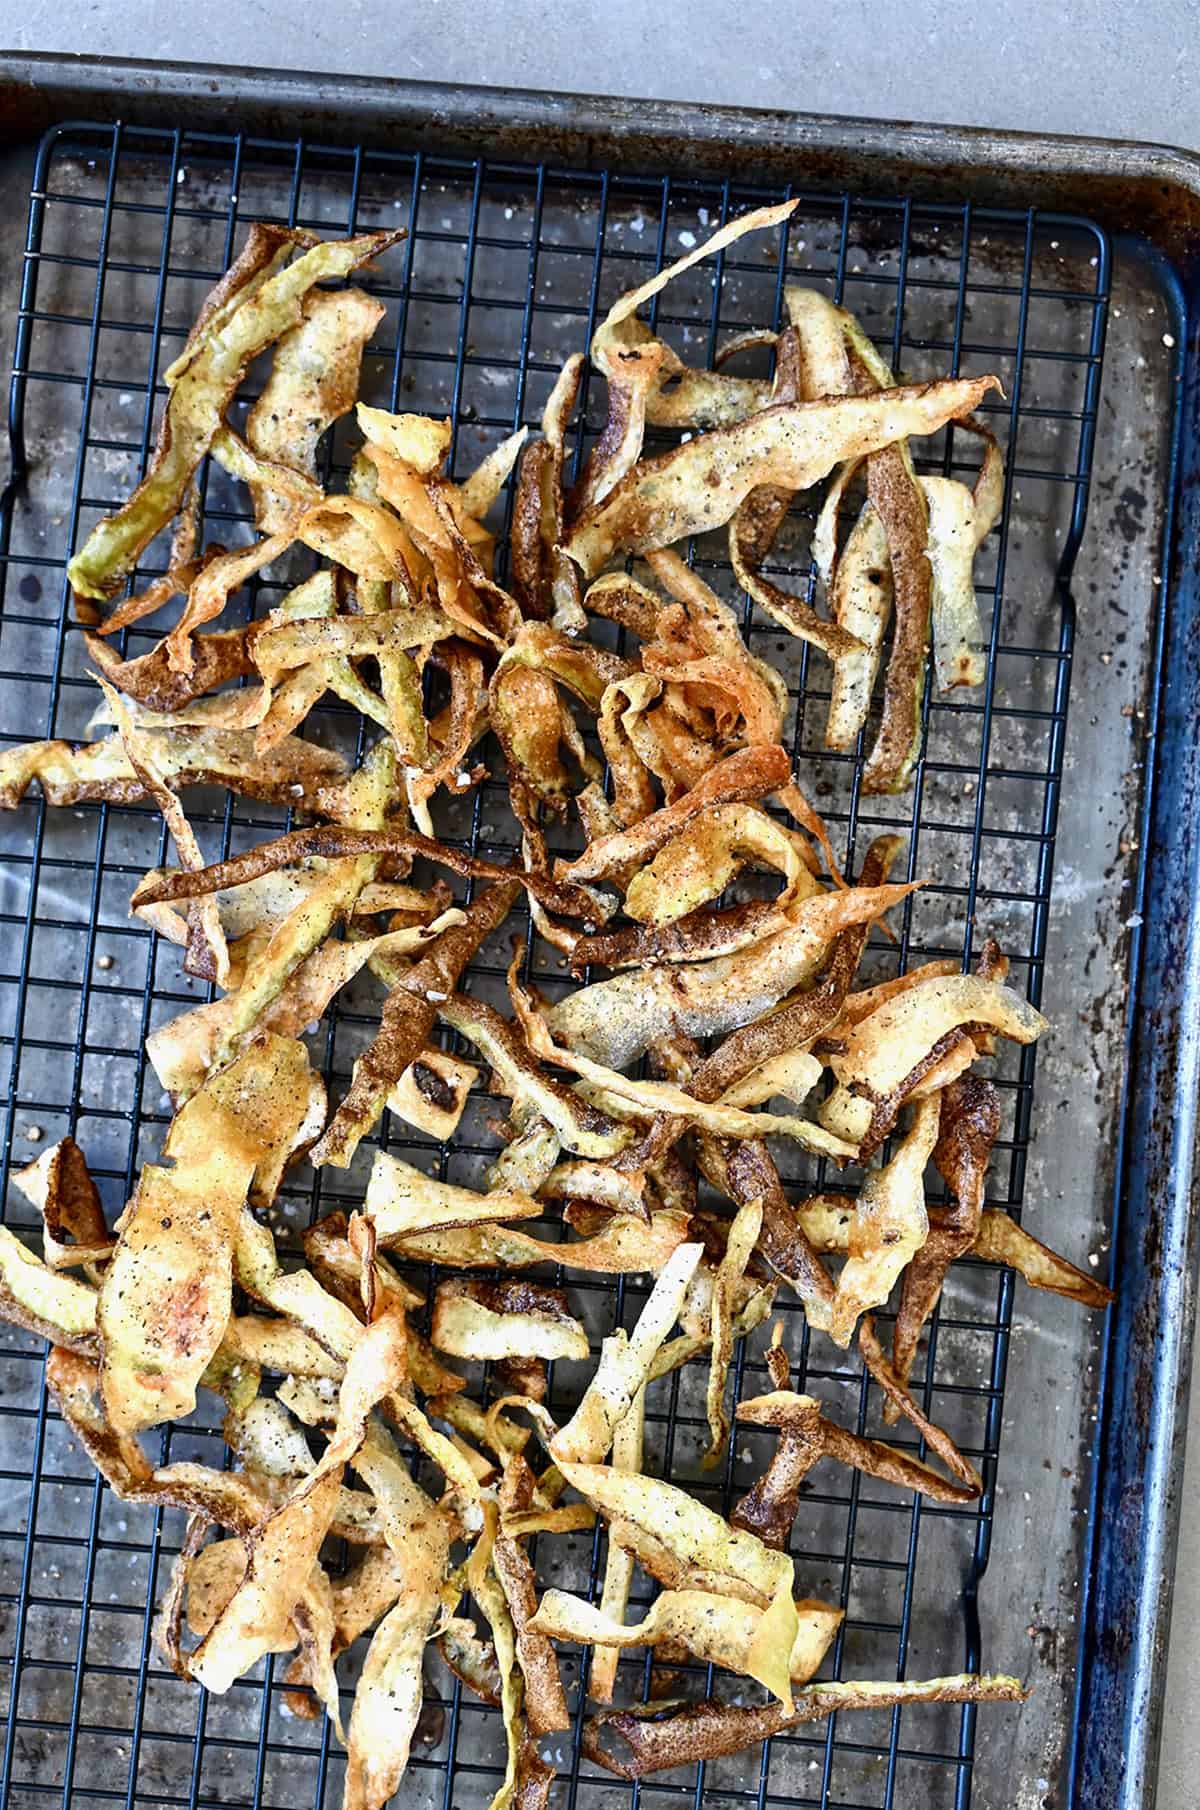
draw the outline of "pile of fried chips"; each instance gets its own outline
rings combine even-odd
[[[987,1162],[1002,1125],[998,1089],[975,1068],[1001,1038],[1028,1045],[1045,1028],[990,942],[975,973],[938,961],[872,987],[857,980],[871,928],[910,893],[896,838],[879,837],[848,885],[783,747],[788,688],[678,548],[695,534],[725,529],[737,585],[767,617],[831,663],[830,747],[858,747],[881,668],[883,713],[863,770],[866,791],[903,789],[918,753],[929,650],[939,687],[979,684],[986,669],[971,564],[1001,507],[1004,463],[975,410],[994,377],[900,385],[854,320],[815,291],[786,288],[787,326],[731,343],[711,370],[688,368],[637,312],[678,273],[748,232],[780,226],[793,204],[749,214],[610,309],[590,348],[609,395],[606,424],[569,488],[564,444],[585,361],[567,361],[535,439],[516,433],[461,484],[444,476],[451,424],[357,403],[363,352],[384,311],[347,279],[397,238],[380,232],[323,244],[298,231],[256,226],[167,374],[168,400],[148,473],[124,506],[95,527],[69,567],[110,733],[84,747],[38,742],[0,756],[0,802],[15,807],[35,780],[49,803],[149,799],[169,826],[178,864],[145,874],[131,904],[215,996],[151,1033],[147,1052],[176,1109],[163,1149],[110,1230],[81,1152],[68,1137],[16,1178],[43,1221],[42,1254],[0,1231],[0,1313],[51,1342],[48,1376],[63,1415],[119,1497],[186,1510],[189,1530],[158,1620],[158,1643],[175,1671],[217,1691],[278,1653],[297,1714],[326,1710],[347,1750],[346,1810],[378,1810],[399,1787],[418,1720],[426,1644],[504,1717],[508,1766],[492,1810],[544,1805],[554,1776],[537,1741],[572,1724],[555,1643],[590,1646],[590,1696],[611,1706],[622,1649],[653,1646],[757,1682],[766,1698],[603,1707],[583,1725],[586,1755],[624,1778],[733,1751],[774,1732],[854,1706],[1019,1698],[1013,1678],[962,1676],[915,1682],[816,1682],[843,1612],[797,1595],[789,1542],[808,1470],[824,1459],[954,1505],[981,1494],[975,1468],[908,1392],[920,1340],[952,1262],[973,1252],[1090,1307],[1108,1292],[985,1203]],[[295,1164],[346,1166],[386,1114],[446,1143],[483,1074],[509,1108],[485,1191],[449,1184],[378,1150],[360,1209],[315,1223],[300,1258],[278,1252],[264,1212]],[[730,1404],[735,1344],[769,1319],[781,1289],[799,1297],[811,1328],[860,1351],[894,1422],[907,1419],[931,1459],[850,1430],[791,1383],[778,1322],[767,1353],[770,1391]],[[707,1366],[708,1466],[723,1459],[733,1422],[776,1430],[774,1457],[728,1518],[644,1468],[644,1417],[660,1381],[692,1362]],[[581,984],[553,1004],[529,985],[521,943],[509,969],[510,1014],[465,989],[471,961],[520,904]],[[206,866],[179,794],[200,783],[294,807],[296,828]],[[382,988],[378,1025],[333,1113],[302,1036],[364,968]],[[521,860],[490,859],[437,837],[434,807],[479,786],[499,754],[521,836]],[[200,1389],[222,1398],[232,1469],[150,1462],[138,1435],[193,1411]],[[826,616],[770,576],[771,553],[796,496],[831,476],[814,541]],[[530,1548],[602,1523],[608,1538],[601,1600],[540,1588]],[[591,1350],[571,1274],[656,1276],[636,1325]],[[235,550],[200,544],[197,475],[207,458],[249,486],[257,536]],[[221,627],[228,598],[297,545],[319,563],[263,620]],[[771,1156],[775,1138],[866,1173],[859,1193],[790,1198]],[[981,439],[977,484],[918,476],[907,443],[955,421]],[[369,749],[355,770],[299,732],[327,692],[362,713]],[[324,491],[317,454],[324,431],[355,407],[362,440],[344,494]],[[183,607],[151,652],[122,659],[110,637],[180,597]],[[592,1366],[564,1425],[549,1413],[548,1364]],[[515,470],[508,586],[498,580],[489,513]],[[253,361],[273,347],[271,373],[238,435],[230,411]],[[128,588],[141,554],[171,527],[169,569],[139,593]],[[361,1676],[344,1721],[337,1659],[369,1635]],[[726,367],[752,345],[773,351],[771,379],[736,376]],[[546,826],[572,818],[582,832],[571,857],[551,858]],[[637,1567],[662,1588],[640,1621],[626,1619]],[[768,874],[772,894],[723,903],[732,881]],[[898,1293],[892,1350],[882,1348],[871,1315]],[[865,496],[839,551],[839,513],[860,473]],[[488,1363],[485,1393],[473,1400],[460,1360]],[[669,451],[646,453],[646,428],[682,430]],[[431,1301],[407,1279],[416,1262],[437,1267]],[[931,1162],[950,1204],[926,1205]],[[349,1569],[329,1568],[332,1539],[351,1548]]]

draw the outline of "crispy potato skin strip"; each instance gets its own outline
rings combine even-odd
[[[383,1810],[398,1788],[406,1767],[423,1697],[422,1661],[426,1642],[433,1633],[441,1608],[441,1592],[450,1559],[447,1517],[413,1481],[391,1447],[377,1435],[357,1455],[354,1464],[383,1507],[386,1543],[402,1579],[396,1602],[377,1627],[367,1653],[348,1728],[347,1767],[342,1810]]]
[[[192,637],[193,664],[190,671],[183,673],[172,671],[165,642],[135,659],[122,659],[108,642],[93,634],[84,636],[90,660],[115,687],[149,709],[167,713],[177,711],[209,691],[254,672],[253,644],[263,625],[259,621],[245,626]]]
[[[973,1246],[980,1230],[985,1196],[987,1168],[1001,1122],[999,1095],[992,1082],[970,1073],[951,1083],[941,1094],[938,1137],[932,1152],[933,1161],[953,1197],[953,1205],[939,1222],[931,1223],[928,1236],[905,1270],[893,1338],[892,1365],[901,1383],[908,1384],[921,1332],[939,1300],[949,1266]],[[885,1408],[885,1419],[894,1423],[900,1412],[890,1401]]]
[[[758,1707],[737,1707],[704,1701],[678,1709],[659,1709],[653,1705],[599,1712],[585,1722],[582,1750],[586,1757],[622,1779],[635,1780],[654,1772],[733,1754],[783,1731],[848,1710],[885,1708],[898,1704],[926,1702],[1023,1702],[1029,1694],[1015,1677],[965,1674],[920,1681],[823,1683],[810,1685],[795,1693],[791,1713],[774,1703]],[[611,1728],[630,1750],[631,1759],[620,1759],[602,1744],[602,1735]]]
[[[464,922],[443,934],[430,951],[399,979],[384,1001],[379,1033],[355,1065],[351,1086],[325,1132],[309,1154],[315,1167],[325,1163],[346,1168],[361,1138],[374,1127],[394,1085],[427,1042],[436,1022],[438,1002],[453,993],[462,971],[486,937],[502,924],[518,895],[517,881],[506,881],[487,888],[468,908]]]
[[[516,1654],[525,1682],[525,1709],[530,1733],[535,1737],[569,1728],[570,1718],[557,1662],[550,1640],[534,1626],[538,1608],[534,1569],[520,1540],[509,1536],[504,1530],[505,1516],[531,1508],[536,1480],[524,1458],[516,1456],[507,1463],[499,1493],[501,1525],[494,1542],[492,1564],[506,1598],[515,1631]]]
[[[882,717],[876,741],[863,772],[863,790],[869,794],[899,792],[909,783],[920,746],[922,697],[924,686],[932,602],[932,572],[927,554],[928,514],[926,502],[904,448],[891,444],[874,452],[867,461],[868,497],[886,532],[891,566],[895,622],[892,650],[886,670]]]
[[[652,1045],[679,1032],[696,1037],[730,1032],[754,1021],[777,1002],[815,977],[834,937],[851,923],[875,921],[912,890],[905,885],[881,885],[816,895],[792,907],[788,926],[751,946],[714,959],[620,974],[577,991],[552,1009],[547,1018],[556,1041],[592,1059],[621,1069]]]
[[[791,776],[790,763],[782,747],[769,745],[742,750],[728,756],[701,779],[678,803],[665,807],[631,828],[603,838],[574,861],[556,863],[556,873],[562,880],[595,880],[632,861],[647,862],[680,830],[708,808],[721,804],[757,800],[787,784]]]
[[[12,1172],[12,1182],[41,1213],[43,1222],[43,1252],[46,1263],[56,1269],[106,1261],[116,1241],[108,1230],[99,1195],[78,1144],[68,1135],[24,1168]]]
[[[628,1473],[639,1473],[643,1467],[646,1388],[644,1384],[636,1392],[629,1407],[617,1423],[614,1431],[611,1461],[614,1467]],[[626,1613],[635,1564],[633,1554],[613,1542],[608,1543],[600,1609],[611,1620],[623,1621]],[[597,1645],[593,1648],[588,1694],[600,1702],[611,1703],[620,1654],[619,1648],[612,1645]]]
[[[156,874],[135,890],[133,907],[189,898],[243,884],[278,869],[315,857],[331,860],[369,854],[418,854],[468,876],[491,879],[503,885],[520,884],[550,908],[571,915],[598,916],[599,908],[587,894],[574,887],[464,853],[412,831],[391,828],[372,830],[329,825],[295,831],[192,874]]]
[[[727,1037],[716,1052],[698,1067],[689,1082],[689,1090],[700,1100],[718,1099],[760,1065],[783,1050],[809,1044],[837,1022],[864,951],[870,927],[869,922],[854,925],[840,932],[832,943],[826,970],[813,988]],[[902,845],[899,837],[881,836],[871,846],[863,865],[860,884],[869,887],[885,884]]]
[[[723,1166],[726,1185],[731,1196],[738,1205],[756,1199],[761,1203],[762,1221],[758,1246],[773,1269],[793,1285],[807,1308],[827,1311],[834,1295],[834,1284],[792,1210],[771,1154],[763,1141],[750,1139],[726,1147]]]
[[[810,1322],[828,1333],[837,1345],[847,1347],[860,1314],[886,1301],[899,1274],[924,1243],[930,1231],[921,1179],[938,1135],[939,1103],[935,1096],[917,1102],[911,1125],[884,1167],[869,1171],[857,1201],[850,1233],[849,1253],[827,1312],[812,1304],[807,1310]]]
[[[250,1045],[239,1061],[191,1099],[174,1119],[163,1151],[171,1166],[147,1165],[119,1224],[119,1239],[101,1286],[98,1319],[103,1351],[101,1390],[106,1415],[118,1433],[131,1432],[192,1411],[196,1387],[220,1341],[230,1314],[235,1227],[257,1169],[290,1152],[310,1105],[308,1054],[298,1042],[265,1034]]]
[[[663,1269],[631,1335],[621,1331],[604,1341],[598,1367],[573,1417],[552,1438],[548,1448],[555,1463],[600,1464],[607,1455],[619,1428],[636,1409],[654,1360],[681,1311],[686,1293],[703,1253],[700,1244],[682,1244],[673,1253]]]
[[[312,245],[287,269],[277,268],[279,257],[291,247],[310,244],[307,236],[267,227],[255,227],[240,259],[210,299],[213,305],[197,324],[184,354],[168,374],[171,391],[148,474],[120,510],[96,526],[69,566],[69,578],[76,591],[97,599],[111,596],[147,544],[178,508],[187,484],[220,427],[224,414],[252,359],[298,320],[305,298],[318,280],[342,276],[380,254],[403,236],[403,231],[371,233],[349,240]],[[272,273],[259,285],[253,280],[267,270]]]
[[[481,1360],[508,1357],[538,1357],[548,1359],[586,1359],[590,1348],[583,1326],[570,1314],[563,1291],[526,1281],[508,1279],[493,1283],[454,1279],[439,1283],[436,1293],[430,1338],[434,1346],[450,1355]]]
[[[0,1317],[42,1338],[83,1355],[93,1355],[96,1349],[97,1306],[94,1289],[72,1277],[59,1274],[40,1261],[7,1227],[0,1227]]]
[[[798,1508],[800,1487],[812,1466],[825,1456],[870,1475],[945,1503],[963,1503],[977,1498],[976,1487],[948,1482],[935,1471],[881,1441],[864,1438],[826,1418],[813,1398],[782,1389],[738,1404],[738,1422],[776,1427],[780,1442],[767,1470],[735,1507],[730,1516],[731,1524],[755,1533],[768,1546],[785,1549]]]
[[[212,784],[261,801],[318,809],[323,788],[345,779],[346,765],[340,756],[289,736],[263,757],[255,751],[253,732],[217,729],[184,729],[146,732],[172,789]],[[93,743],[73,744],[62,741],[44,741],[9,747],[0,757],[0,809],[16,809],[35,779],[48,805],[67,806],[90,802],[137,803],[147,794],[117,735]]]
[[[640,553],[725,524],[748,493],[764,482],[802,489],[819,481],[838,463],[915,435],[933,433],[948,421],[970,414],[998,381],[992,378],[952,379],[921,386],[899,386],[869,397],[847,397],[827,402],[774,405],[745,420],[694,439],[672,452],[638,461],[600,504],[577,520],[565,547],[587,578],[597,574],[616,551]]]
[[[343,290],[311,292],[303,302],[300,321],[278,339],[271,373],[246,422],[246,442],[260,458],[278,462],[316,482],[316,453],[319,440],[331,423],[351,410],[357,398],[364,346],[386,313],[384,305],[351,286]],[[288,522],[292,508],[288,500],[265,486],[251,485],[259,531],[270,534]]]

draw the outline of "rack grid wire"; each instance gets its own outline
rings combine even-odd
[[[452,417],[456,474],[523,421],[535,424],[563,356],[585,346],[609,302],[739,212],[782,193],[675,176],[658,179],[82,122],[53,130],[40,147],[32,193],[9,415],[14,475],[0,520],[0,670],[3,742],[85,734],[96,697],[70,608],[64,563],[94,520],[120,502],[146,463],[164,393],[161,374],[252,219],[336,232],[403,224],[409,236],[361,279],[388,311],[363,365],[370,400]],[[1107,305],[1109,246],[1086,219],[789,190],[800,203],[783,234],[755,236],[689,273],[654,303],[656,323],[691,362],[709,359],[728,334],[780,322],[786,282],[809,282],[852,309],[906,377],[996,370],[1005,388],[988,415],[1007,452],[1005,508],[976,573],[989,639],[987,686],[946,700],[926,690],[924,750],[910,794],[885,800],[861,795],[862,759],[821,747],[829,671],[747,610],[746,633],[789,677],[796,776],[826,817],[848,875],[880,830],[906,833],[909,875],[927,880],[868,955],[877,976],[940,955],[971,962],[987,933],[1000,937],[1016,984],[1040,1002],[1074,629],[1069,574],[1084,529]],[[7,1803],[290,1806],[339,1802],[342,1760],[324,1722],[292,1717],[270,1662],[216,1701],[173,1678],[152,1646],[153,1613],[181,1539],[182,1516],[118,1503],[74,1448],[44,1391],[40,1342],[7,1330],[0,1351],[0,1698]],[[81,1143],[112,1215],[160,1144],[170,1111],[143,1053],[148,1031],[207,995],[183,973],[178,950],[126,915],[136,877],[169,853],[163,825],[148,807],[49,809],[35,796],[0,822],[0,1016],[6,1097],[4,1173],[67,1131]],[[801,1588],[847,1610],[830,1675],[891,1677],[975,1667],[990,1658],[976,1597],[989,1558],[1013,1292],[1006,1271],[974,1262],[956,1266],[917,1367],[920,1399],[981,1468],[986,1492],[971,1508],[944,1508],[824,1466],[805,1495],[793,1539]],[[833,1719],[778,1738],[768,1749],[625,1786],[580,1760],[573,1732],[557,1742],[555,1804],[571,1809],[684,1796],[703,1805],[967,1806],[976,1711],[935,1706]],[[488,1803],[504,1771],[499,1713],[472,1699],[430,1656],[427,1703],[401,1802],[461,1810]],[[349,1171],[291,1176],[272,1218],[282,1242],[322,1213],[357,1201],[378,1143],[455,1180],[478,1181],[500,1106],[479,1091],[451,1148],[431,1146],[390,1115]],[[649,1462],[726,1510],[770,1455],[761,1435],[735,1431],[723,1473],[702,1473],[703,1381],[675,1375],[649,1416]],[[779,1298],[800,1383],[861,1432],[881,1431],[879,1392]],[[997,1059],[1005,1115],[988,1202],[1020,1212],[1035,1065],[1032,1050]],[[336,1095],[378,1018],[378,993],[366,982],[342,994],[311,1046]],[[277,832],[287,819],[270,807],[194,792],[187,808],[210,860]],[[438,833],[504,858],[517,852],[503,781],[494,778],[444,813]],[[637,1317],[647,1280],[569,1278],[593,1340]],[[599,1533],[541,1545],[542,1580],[598,1592],[605,1546]],[[185,1424],[154,1435],[152,1457],[225,1461],[212,1401]],[[212,471],[205,488],[206,531],[227,544],[250,534],[244,498]],[[811,598],[810,517],[799,513],[775,556],[778,576]],[[922,468],[971,477],[972,440],[949,433],[922,444]],[[585,386],[572,442],[575,468],[603,420],[602,384]],[[311,725],[317,738],[362,751],[362,723],[335,709]],[[762,1338],[740,1347],[732,1374],[738,1396],[763,1387]],[[506,951],[497,940],[472,968],[472,984],[499,997]],[[708,539],[691,551],[709,583],[734,596],[720,546]],[[234,608],[261,614],[295,576],[252,584]],[[549,993],[563,981],[552,952],[529,940],[530,970]],[[326,446],[326,476],[345,474],[350,437],[339,427]],[[651,1678],[650,1659],[622,1662],[622,1688],[636,1698]],[[1006,582],[1015,551],[1029,543],[1036,582]],[[792,1155],[780,1164],[789,1184],[826,1179]],[[29,1206],[9,1188],[6,1222],[30,1231]],[[579,1379],[553,1376],[552,1409],[577,1397]],[[156,640],[160,624],[125,632],[131,656]],[[164,568],[159,542],[145,554],[138,582]],[[573,1650],[563,1669],[572,1688],[587,1681]]]

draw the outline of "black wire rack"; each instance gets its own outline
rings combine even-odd
[[[79,124],[56,129],[41,143],[32,193],[10,407],[14,476],[0,523],[0,657],[4,742],[84,734],[96,697],[69,614],[65,561],[93,521],[127,494],[151,448],[165,368],[252,219],[337,231],[400,223],[409,234],[364,280],[388,310],[364,364],[364,390],[385,405],[450,414],[459,473],[520,422],[535,422],[565,353],[584,347],[609,301],[768,193],[725,183],[619,176],[193,133]],[[910,874],[930,882],[896,914],[897,941],[869,953],[877,974],[938,955],[970,961],[989,932],[1000,936],[1018,986],[1040,1001],[1073,639],[1069,575],[1084,527],[1108,292],[1108,241],[1077,217],[805,193],[784,234],[750,238],[678,282],[657,305],[657,325],[693,363],[709,359],[726,334],[780,320],[785,282],[810,282],[855,310],[895,366],[911,376],[996,370],[1005,388],[989,413],[1008,456],[1004,514],[976,573],[989,637],[989,683],[978,693],[925,697],[925,747],[910,794],[882,801],[860,795],[861,759],[822,749],[828,669],[766,622],[745,618],[754,645],[788,672],[797,778],[828,819],[848,874],[881,828],[907,832]],[[7,1331],[0,1349],[0,1684],[8,1803],[291,1806],[339,1802],[342,1760],[324,1722],[290,1718],[271,1664],[211,1700],[169,1675],[152,1646],[152,1617],[181,1537],[181,1517],[120,1504],[94,1476],[46,1399],[39,1342]],[[143,1055],[147,1032],[206,995],[182,973],[178,951],[126,915],[136,877],[168,855],[164,829],[152,810],[101,805],[54,812],[34,797],[0,823],[0,1020],[6,1086],[5,1171],[68,1131],[80,1141],[113,1214],[160,1143],[170,1110]],[[827,1467],[817,1472],[795,1528],[801,1587],[848,1612],[831,1659],[834,1676],[913,1677],[991,1661],[975,1600],[990,1548],[1013,1293],[1007,1272],[978,1263],[958,1266],[929,1330],[918,1392],[981,1470],[987,1488],[976,1506],[944,1508]],[[556,1802],[571,1808],[682,1794],[700,1803],[966,1807],[971,1789],[975,1710],[932,1706],[831,1719],[742,1756],[625,1787],[581,1761],[572,1734],[558,1740]],[[426,1709],[401,1801],[462,1810],[488,1803],[504,1772],[501,1722],[431,1661]],[[766,1462],[760,1437],[735,1434],[723,1474],[702,1473],[703,1385],[686,1373],[663,1387],[648,1419],[649,1462],[726,1508]],[[863,1432],[880,1430],[878,1392],[780,1299],[800,1382]],[[1020,1211],[1035,1068],[1032,1050],[998,1062],[1006,1112],[988,1199]],[[435,1148],[389,1116],[378,1140],[452,1179],[474,1181],[495,1143],[485,1123],[497,1104],[480,1092],[450,1149]],[[264,806],[193,793],[188,809],[209,859],[278,831],[284,816]],[[342,997],[311,1044],[337,1092],[378,1017],[368,984]],[[348,1172],[292,1178],[275,1211],[279,1237],[360,1196],[372,1145]],[[441,832],[502,856],[516,847],[503,784],[493,779],[444,817]],[[637,1316],[647,1282],[571,1277],[569,1286],[595,1338]],[[542,1544],[538,1565],[546,1581],[599,1590],[601,1534]],[[155,1458],[225,1460],[213,1405],[155,1439]],[[207,533],[226,542],[248,534],[244,501],[214,472],[205,495]],[[930,469],[970,477],[972,442],[948,434],[922,445]],[[787,581],[813,587],[803,517],[778,560]],[[357,718],[334,710],[313,731],[355,752],[365,740]],[[762,1341],[747,1341],[733,1368],[739,1394],[762,1387]],[[595,383],[581,396],[576,462],[603,419]],[[692,554],[709,582],[731,594],[718,549],[703,541]],[[471,971],[483,990],[498,986],[507,952],[498,942]],[[254,584],[238,605],[261,613],[285,583]],[[554,955],[530,946],[532,972],[553,992]],[[650,1662],[626,1660],[621,1684],[640,1697]],[[340,429],[326,452],[335,483],[348,458]],[[28,1229],[29,1208],[9,1190],[7,1223]],[[574,1383],[554,1377],[551,1406],[569,1401]],[[822,1179],[790,1157],[789,1182]],[[128,631],[131,655],[162,630]],[[152,546],[139,577],[163,568]]]

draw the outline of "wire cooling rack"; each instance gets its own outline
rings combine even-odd
[[[780,195],[727,184],[633,178],[226,136],[80,124],[54,130],[41,144],[32,193],[10,412],[14,476],[0,519],[0,668],[3,741],[83,735],[96,698],[69,615],[64,563],[92,522],[129,492],[151,448],[165,368],[252,219],[279,220],[329,233],[402,223],[409,236],[364,279],[388,311],[364,364],[364,391],[386,405],[452,415],[458,473],[518,424],[535,421],[564,355],[583,346],[609,302],[743,208]],[[828,668],[766,623],[746,619],[756,647],[788,673],[797,777],[826,817],[849,873],[882,828],[907,832],[910,873],[930,882],[895,915],[898,942],[870,950],[875,973],[940,954],[970,959],[989,932],[1001,939],[1018,985],[1040,1001],[1073,635],[1069,574],[1084,526],[1107,304],[1108,246],[1101,230],[1078,218],[805,193],[784,237],[753,237],[679,281],[657,304],[657,324],[691,362],[706,361],[729,332],[779,322],[785,281],[811,282],[852,308],[907,377],[997,371],[1005,388],[989,415],[1007,451],[1006,507],[976,572],[990,638],[987,688],[925,703],[925,751],[909,796],[880,800],[860,796],[861,759],[822,750]],[[0,1681],[7,1803],[278,1806],[337,1804],[342,1760],[323,1722],[291,1718],[271,1665],[210,1700],[166,1673],[151,1645],[152,1616],[181,1537],[181,1517],[122,1505],[94,1477],[45,1398],[39,1342],[6,1329],[0,1352]],[[126,915],[134,880],[168,851],[154,812],[102,806],[50,812],[34,797],[0,824],[0,1022],[7,1089],[4,1172],[69,1130],[82,1145],[113,1214],[159,1147],[170,1109],[143,1054],[147,1031],[205,996],[168,946]],[[989,1556],[1013,1290],[1004,1271],[957,1265],[916,1372],[924,1404],[980,1466],[986,1493],[970,1508],[935,1506],[827,1466],[816,1472],[794,1532],[800,1586],[847,1609],[832,1672],[888,1678],[998,1662],[996,1630],[981,1632],[975,1595]],[[971,1789],[975,1710],[933,1706],[834,1719],[735,1758],[625,1787],[579,1761],[572,1736],[558,1738],[556,1804],[591,1807],[683,1794],[704,1805],[966,1806]],[[488,1803],[504,1770],[499,1715],[463,1693],[431,1655],[426,1709],[401,1801],[460,1810]],[[684,1373],[650,1414],[647,1463],[727,1508],[768,1457],[761,1435],[736,1433],[723,1476],[700,1473],[704,1382]],[[800,1381],[849,1425],[879,1431],[878,1392],[780,1300]],[[1035,1066],[1031,1050],[999,1059],[1005,1118],[990,1178],[989,1201],[1020,1210]],[[477,1180],[497,1103],[480,1093],[448,1151],[411,1136],[389,1116],[379,1140],[454,1180]],[[285,819],[265,806],[192,793],[188,808],[209,859],[273,833]],[[312,1047],[337,1093],[378,1018],[367,982],[342,996]],[[347,1172],[293,1177],[274,1213],[281,1242],[317,1215],[360,1197],[371,1148]],[[441,832],[502,855],[516,844],[498,779],[442,817]],[[569,1281],[595,1340],[641,1308],[644,1279]],[[599,1588],[601,1534],[541,1544],[541,1577],[578,1589]],[[223,1462],[212,1402],[183,1427],[156,1434],[156,1456]],[[249,534],[243,499],[215,472],[205,488],[207,534],[228,544]],[[921,444],[930,468],[970,477],[972,443],[949,434]],[[785,581],[812,592],[804,516],[775,557]],[[577,462],[604,417],[596,382],[585,389],[572,449]],[[358,720],[335,710],[313,725],[319,738],[361,747]],[[760,1339],[733,1366],[740,1394],[763,1387]],[[497,988],[507,951],[497,943],[471,970],[481,990]],[[708,581],[732,596],[717,544],[692,549]],[[237,605],[261,614],[285,585],[255,584]],[[532,948],[533,973],[554,992],[554,953]],[[621,1680],[638,1697],[649,1671],[630,1658]],[[7,1222],[27,1228],[28,1207],[10,1190]],[[334,477],[348,455],[338,430],[326,455]],[[130,655],[156,639],[160,626],[126,635]],[[579,1386],[558,1375],[550,1403],[561,1406]],[[569,1684],[587,1682],[574,1652],[563,1667]],[[160,546],[148,549],[140,578],[162,568]]]

